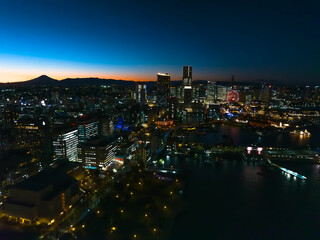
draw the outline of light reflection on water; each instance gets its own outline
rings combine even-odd
[[[306,136],[296,135],[288,133],[284,133],[260,137],[250,132],[237,127],[226,125],[217,125],[217,132],[209,132],[205,135],[192,135],[187,138],[189,141],[198,142],[203,142],[209,144],[215,144],[220,143],[224,141],[224,135],[232,137],[234,145],[247,146],[245,145],[256,144],[259,140],[263,146],[293,147],[304,147],[309,145],[314,146],[319,146],[320,140],[320,126],[314,126],[307,129],[311,132],[311,136]]]
[[[282,166],[307,177],[306,181],[290,176],[275,168],[269,168],[257,163],[248,163],[237,160],[226,160],[219,164],[204,164],[202,159],[197,161],[191,158],[187,160],[183,157],[177,157],[178,168],[183,168],[188,174],[189,179],[188,183],[186,200],[187,206],[186,211],[182,213],[176,219],[170,239],[234,239],[236,233],[237,239],[320,239],[320,234],[317,224],[320,220],[320,167],[316,165],[306,165],[287,163]]]

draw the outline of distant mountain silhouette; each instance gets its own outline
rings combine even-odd
[[[133,81],[119,80],[111,79],[89,78],[69,78],[61,80],[60,81],[49,77],[45,75],[42,75],[38,77],[37,78],[25,81],[20,82],[4,83],[0,83],[0,87],[3,86],[23,87],[34,86],[82,86],[103,85],[117,85],[132,86],[136,83]]]
[[[109,86],[107,85],[129,86],[133,86],[140,81],[124,80],[107,79],[95,78],[68,78],[61,80],[57,80],[50,77],[46,75],[42,75],[37,78],[25,81],[19,82],[4,83],[0,83],[0,87],[5,87],[9,86],[14,87],[20,87],[43,86],[61,86],[65,87],[72,86],[83,86],[104,85]],[[140,82],[148,85],[149,86],[156,86],[156,81],[148,81],[144,82]],[[181,84],[181,82],[179,79],[178,81],[172,80],[171,83],[172,86],[176,86]],[[207,81],[202,80],[198,80],[193,82],[199,83],[206,83]]]
[[[135,85],[135,82],[133,81],[109,79],[91,78],[68,78],[60,81],[60,86],[78,86],[97,85],[121,85],[126,86],[130,85],[131,86]]]
[[[5,83],[1,83],[0,86],[15,86],[19,87],[28,86],[55,86],[59,84],[59,81],[49,77],[45,75],[42,75],[38,77],[37,78],[25,81],[19,82]]]
[[[55,79],[48,77],[50,76],[44,75],[42,75],[36,78],[25,82],[26,83],[32,85],[54,85],[58,83],[59,81]]]

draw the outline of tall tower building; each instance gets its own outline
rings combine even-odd
[[[216,100],[217,96],[216,87],[216,83],[214,82],[208,81],[207,86],[206,99],[208,104],[213,104]]]
[[[183,86],[191,86],[192,84],[192,66],[183,66]]]
[[[265,105],[269,106],[271,100],[272,92],[271,85],[267,86],[269,85],[265,86],[262,92],[262,101]]]
[[[146,89],[147,91],[147,86],[148,85],[139,83],[137,84],[136,85],[135,90],[133,94],[133,98],[142,106],[144,106],[146,104],[147,94]]]
[[[192,102],[192,66],[183,66],[183,77],[182,82],[184,94],[184,104],[186,105],[190,105]]]
[[[167,105],[168,99],[170,96],[170,74],[166,73],[158,73],[157,76],[157,97],[156,101],[158,106],[163,106]]]

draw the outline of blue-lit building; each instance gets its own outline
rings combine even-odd
[[[132,131],[132,129],[130,125],[125,125],[122,117],[121,116],[118,120],[118,121],[115,125],[114,130],[117,131]]]

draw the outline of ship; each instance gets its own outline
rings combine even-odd
[[[306,128],[304,131],[300,130],[299,132],[299,130],[295,130],[289,133],[302,136],[311,136],[311,134]]]

